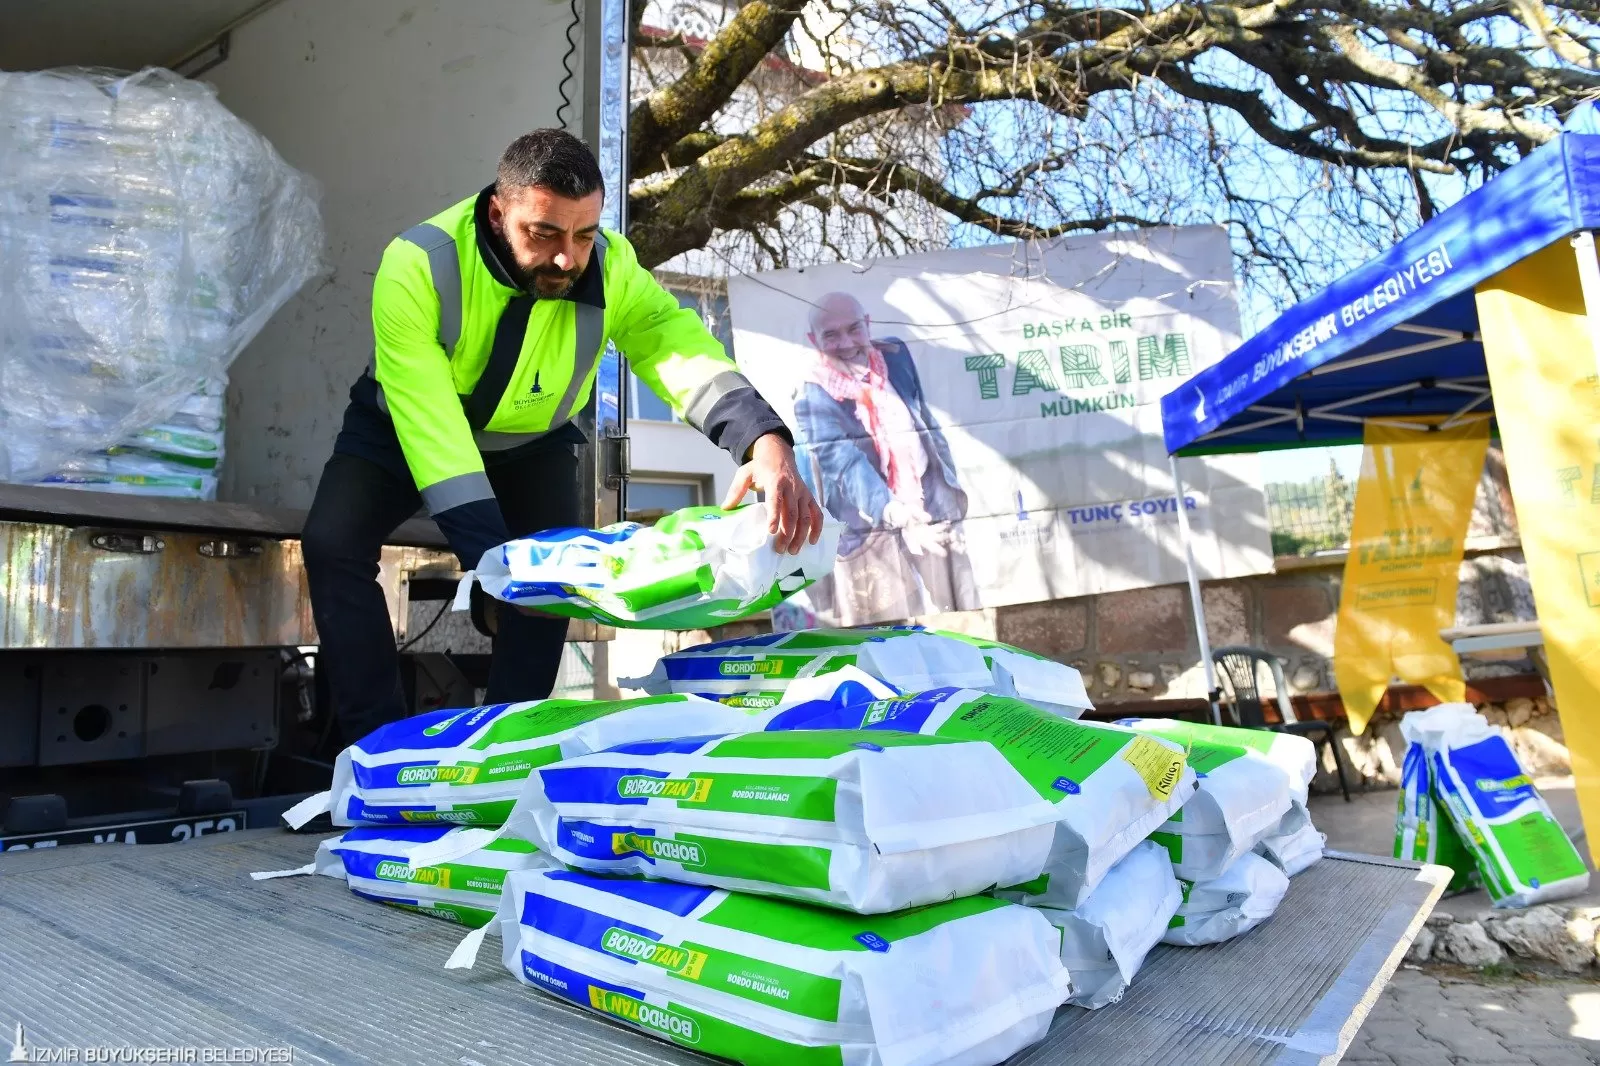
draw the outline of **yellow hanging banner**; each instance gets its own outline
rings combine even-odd
[[[1425,687],[1444,703],[1463,700],[1465,688],[1458,657],[1439,634],[1455,622],[1459,564],[1488,443],[1487,415],[1446,428],[1440,419],[1407,417],[1407,423],[1435,425],[1431,430],[1368,422],[1364,432],[1365,451],[1355,499],[1350,548],[1344,571],[1335,637],[1335,678],[1352,733],[1361,734],[1393,677]]]
[[[1563,240],[1495,276],[1477,289],[1476,299],[1495,408],[1535,604],[1545,642],[1553,690],[1572,762],[1580,810],[1587,828],[1600,828],[1600,390],[1574,248]]]

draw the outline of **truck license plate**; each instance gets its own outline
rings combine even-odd
[[[216,833],[237,831],[247,828],[247,813],[240,810],[220,814],[71,829],[57,832],[0,837],[0,851],[17,851],[83,844],[153,844],[185,841]]]

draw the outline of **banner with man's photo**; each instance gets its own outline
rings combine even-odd
[[[729,283],[734,349],[742,369],[794,429],[802,474],[825,508],[846,526],[834,577],[809,589],[807,605],[821,623],[849,625],[1179,582],[1186,578],[1176,509],[1188,511],[1199,571],[1209,579],[1270,571],[1270,539],[1258,461],[1251,455],[1182,460],[1184,499],[1177,500],[1161,435],[1159,396],[1238,345],[1240,334],[1228,236],[1220,227],[1183,227],[974,248],[760,274]]]

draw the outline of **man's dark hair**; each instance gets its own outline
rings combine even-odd
[[[581,140],[559,128],[540,128],[520,136],[505,150],[498,164],[496,186],[499,191],[513,193],[523,188],[540,187],[570,199],[581,199],[603,187],[603,178],[595,155]]]

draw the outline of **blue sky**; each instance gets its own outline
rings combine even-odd
[[[1266,452],[1260,454],[1263,482],[1302,482],[1327,474],[1330,457],[1334,460],[1342,476],[1353,485],[1358,478],[1363,449],[1360,445],[1330,448],[1312,448]]]

